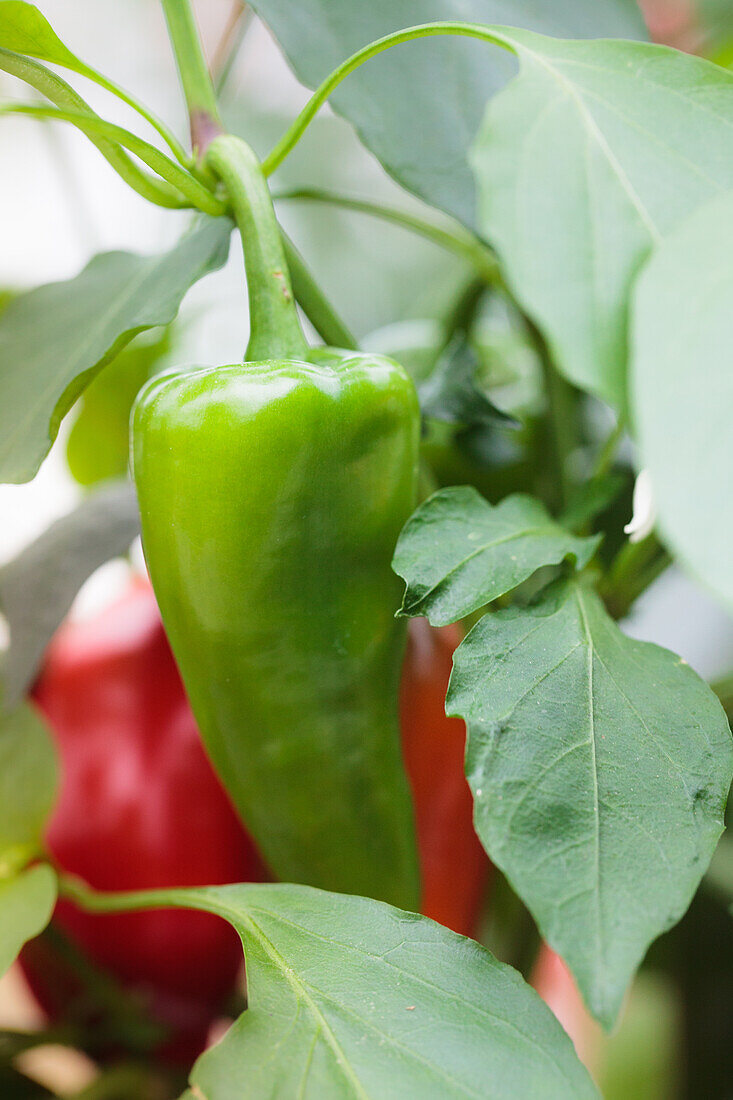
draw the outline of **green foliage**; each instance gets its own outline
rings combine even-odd
[[[468,726],[467,775],[474,794],[476,828],[487,850],[531,910],[545,939],[568,961],[591,1012],[608,1027],[615,1021],[628,983],[651,941],[682,917],[709,862],[723,827],[723,813],[733,774],[733,744],[723,708],[706,684],[677,656],[657,646],[627,639],[608,616],[599,598],[587,586],[562,582],[531,607],[510,609],[482,618],[456,652],[447,703],[448,713],[464,717]]]
[[[190,1077],[195,1093],[226,1100],[297,1096],[305,1100],[342,1100],[346,1098],[420,1097],[429,1100],[458,1100],[540,1096],[545,1100],[579,1100],[598,1095],[556,1018],[514,970],[497,961],[488,951],[426,919],[368,899],[328,893],[299,885],[233,885],[177,893],[177,902],[213,911],[231,922],[241,934],[246,952],[249,1007],[222,1041],[199,1059]]]
[[[642,43],[556,41],[525,32],[500,30],[498,36],[516,51],[521,65],[518,77],[490,103],[473,158],[481,195],[481,226],[502,257],[507,278],[520,301],[545,332],[559,369],[574,383],[621,408],[625,406],[629,299],[635,274],[651,250],[690,213],[721,189],[733,187],[733,75],[703,60]]]
[[[57,775],[57,764],[55,751],[45,724],[36,710],[27,703],[0,718],[0,880],[23,868],[42,851],[42,831],[55,799]]]
[[[100,369],[114,358],[135,334],[173,321],[185,292],[205,274],[222,266],[228,254],[231,224],[227,219],[203,219],[168,252],[149,257],[122,252],[98,254],[77,278],[43,287],[14,299],[0,317],[0,374],[3,383],[0,407],[0,480],[16,482],[32,479],[55,437],[62,418]]]
[[[450,37],[403,46],[386,54],[355,72],[331,99],[333,107],[354,125],[361,139],[397,181],[418,196],[469,225],[476,224],[475,185],[468,165],[467,152],[478,130],[487,100],[513,74],[512,60],[480,43]],[[572,36],[646,37],[645,26],[633,0],[543,0],[452,0],[344,0],[257,0],[251,5],[269,25],[301,82],[313,87],[357,49],[395,30],[436,20],[456,19],[478,23],[516,23],[544,33]]]
[[[472,487],[440,489],[416,511],[403,530],[394,553],[393,568],[407,583],[401,613],[409,616],[426,615],[433,625],[444,625],[459,620],[514,589],[543,566],[556,565],[571,557],[580,570],[588,564],[598,545],[598,538],[580,538],[572,536],[552,520],[540,502],[528,496],[512,495],[493,507]]]
[[[56,898],[56,876],[48,865],[40,864],[13,877],[0,880],[0,975],[6,972],[17,956],[25,942],[39,934],[48,925]]]
[[[733,483],[733,359],[731,349],[731,320],[733,310],[733,195],[730,191],[698,211],[658,248],[641,276],[635,298],[632,355],[632,391],[642,464],[650,470],[660,527],[672,550],[733,608],[733,570],[730,565],[733,522],[729,488]]]
[[[87,75],[92,71],[64,45],[40,11],[33,5],[22,0],[4,0],[0,5],[0,44],[6,49],[68,68],[82,75]]]

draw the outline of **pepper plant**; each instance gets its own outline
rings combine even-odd
[[[513,4],[498,0],[255,1],[251,7],[267,24],[312,98],[264,158],[225,124],[188,0],[161,0],[190,120],[190,143],[60,40],[38,7],[20,0],[0,0],[0,69],[33,90],[1,111],[76,126],[135,192],[165,210],[190,210],[188,229],[166,253],[100,253],[75,278],[14,296],[0,316],[0,477],[12,483],[33,479],[71,408],[84,402],[68,447],[71,468],[92,491],[81,506],[0,571],[0,598],[9,630],[0,734],[0,958],[5,969],[18,957],[50,1012],[54,938],[69,932],[64,965],[97,1001],[70,1039],[106,1062],[132,1050],[131,1077],[108,1077],[104,1095],[227,1098],[592,1097],[599,1093],[565,1031],[527,982],[540,941],[564,960],[589,1013],[610,1032],[650,945],[683,918],[720,842],[733,770],[729,686],[710,687],[675,653],[628,637],[619,621],[674,561],[731,607],[733,514],[722,488],[733,474],[729,321],[733,307],[733,74],[713,62],[650,43],[634,0]],[[159,706],[164,688],[202,744],[239,821],[207,836],[224,846],[187,878],[168,864],[152,889],[111,889],[90,881],[101,860],[88,821],[86,877],[50,815],[58,794],[53,740],[67,769],[65,720],[79,665],[48,644],[87,575],[130,545],[140,526],[147,567],[186,696],[171,663],[147,706]],[[379,352],[358,344],[279,224],[274,203],[327,204],[396,223],[460,257],[466,272],[441,323]],[[214,967],[230,941],[194,937],[169,911],[192,910],[236,929],[244,952],[247,994],[227,1035],[180,1071],[182,1026],[168,1009],[149,1021],[109,977],[157,982],[142,950],[153,924],[119,923],[101,950],[103,921],[161,911],[181,969]],[[326,102],[349,121],[388,174],[431,209],[427,216],[312,187],[269,184]],[[241,363],[160,366],[176,350],[170,327],[190,286],[225,263],[233,230],[242,236],[251,335]],[[449,754],[429,756],[428,680],[420,678],[419,652],[440,639],[455,656],[436,694]],[[104,119],[80,94],[89,80],[129,106],[147,137]],[[77,723],[77,760],[107,757],[91,708]],[[464,752],[474,827],[465,826],[469,792],[460,776],[443,801],[443,771]],[[188,768],[185,797],[205,804],[215,778]],[[152,800],[163,787],[164,754],[144,755]],[[496,870],[482,925],[474,919],[489,857]],[[145,613],[158,648],[167,646],[149,590]],[[132,403],[129,477],[121,429]],[[729,892],[724,846],[712,878]],[[183,1053],[189,1064],[205,1043],[200,1035]],[[10,1056],[31,1040],[6,1035]],[[117,434],[97,430],[111,408]],[[165,994],[180,995],[175,974],[166,974]],[[23,1077],[5,1058],[10,1089]],[[126,640],[124,611],[113,630]]]

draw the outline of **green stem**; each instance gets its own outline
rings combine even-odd
[[[314,279],[303,258],[287,234],[281,231],[287,264],[290,272],[295,297],[303,311],[326,345],[355,351],[358,347],[356,339],[338,316]]]
[[[242,239],[250,305],[250,338],[245,357],[247,361],[294,357],[301,358],[307,353],[307,346],[298,317],[280,229],[276,219],[269,190],[257,157],[247,144],[237,137],[228,135],[215,138],[208,150],[206,163],[224,183]]]
[[[95,136],[128,149],[155,171],[172,189],[170,197],[162,201],[160,197],[150,199],[160,205],[177,208],[191,206],[213,216],[220,216],[226,212],[226,207],[210,190],[156,147],[129,131],[97,116],[74,110],[66,110],[36,105],[14,104],[0,108],[0,114],[19,114],[52,121],[63,121],[74,125],[93,141]]]
[[[445,21],[412,26],[385,36],[369,44],[348,58],[329,75],[316,90],[304,108],[262,163],[264,175],[269,175],[280,165],[295,146],[321,107],[340,83],[362,64],[387,49],[419,38],[452,35],[479,39],[511,51],[512,47],[502,38],[501,34],[482,25],[451,21]]]
[[[142,103],[124,89],[88,65],[82,64],[80,70],[82,75],[115,96],[132,109],[150,125],[164,141],[179,163],[185,167],[191,167],[191,159],[177,138],[164,122],[160,119]]]
[[[306,201],[322,203],[376,217],[417,233],[437,245],[467,260],[487,283],[496,283],[499,278],[499,264],[492,251],[479,239],[457,224],[454,229],[448,230],[430,221],[395,208],[366,200],[361,200],[314,188],[298,188],[274,194],[275,201]]]
[[[81,1045],[83,1038],[81,1030],[72,1026],[63,1025],[49,1027],[35,1031],[24,1031],[6,1028],[0,1029],[0,1065],[6,1064],[27,1051],[32,1050],[40,1046],[55,1045],[77,1047]]]
[[[638,543],[626,542],[618,553],[606,577],[600,587],[600,593],[610,614],[617,620],[622,619],[627,615],[634,603],[671,564],[671,558],[653,533]]]
[[[202,159],[212,140],[223,131],[216,95],[206,61],[190,0],[162,0],[163,7],[189,114],[192,146],[196,157]]]
[[[119,892],[99,892],[76,876],[60,872],[58,880],[59,886],[59,895],[73,902],[85,911],[93,913],[118,913],[169,908],[180,908],[195,909],[218,914],[229,920],[229,911],[208,899],[204,888],[166,888]]]
[[[626,427],[623,418],[620,418],[615,426],[609,434],[598,455],[590,476],[592,478],[598,478],[607,474],[612,464],[620,441],[625,433]]]
[[[577,444],[576,428],[577,403],[575,394],[571,386],[559,373],[552,359],[544,337],[528,316],[524,315],[524,319],[540,360],[548,406],[549,441],[554,465],[552,484],[553,506],[560,513],[567,505],[572,488],[569,466],[569,459]]]
[[[26,83],[63,110],[80,113],[92,118],[98,118],[83,98],[63,79],[36,61],[0,48],[0,68]],[[180,196],[163,181],[146,173],[114,142],[90,133],[86,134],[111,166],[132,189],[149,201],[161,206],[178,207],[184,204]]]
[[[235,0],[231,14],[213,58],[211,68],[212,79],[217,96],[221,98],[229,79],[234,63],[251,21],[252,11],[242,0]]]

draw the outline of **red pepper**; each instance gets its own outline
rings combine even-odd
[[[206,757],[162,625],[151,587],[143,581],[93,620],[66,623],[52,643],[33,695],[55,734],[62,762],[61,792],[47,832],[47,845],[60,865],[104,891],[262,880],[266,874],[253,845],[242,829]],[[152,1014],[171,1029],[175,1050],[186,1060],[203,1048],[208,1028],[235,986],[243,955],[234,929],[214,916],[190,911],[160,911],[137,914],[93,916],[62,900],[55,911],[55,922],[97,964],[117,977],[123,985],[146,993]],[[67,982],[45,982],[48,961],[41,941],[24,952],[25,972],[38,999],[53,1019],[58,1016],[68,995]]]
[[[167,640],[151,587],[140,580],[126,595],[92,620],[67,622],[51,644],[33,696],[54,730],[62,762],[62,790],[47,832],[47,843],[59,865],[103,891],[263,880],[267,873],[206,758]],[[435,631],[423,620],[412,620],[402,681],[401,719],[406,766],[413,787],[423,881],[423,912],[457,931],[471,934],[479,911],[488,862],[473,830],[471,796],[462,770],[466,731],[462,721],[445,718],[444,703],[453,652],[461,637],[456,627]],[[55,923],[100,967],[114,975],[124,987],[144,992],[153,1017],[166,1024],[174,1040],[164,1048],[169,1055],[190,1061],[204,1045],[207,1029],[234,989],[242,958],[239,941],[230,926],[212,916],[182,910],[95,917],[62,900],[56,908]],[[36,997],[52,1018],[60,1017],[73,992],[42,939],[27,946],[21,960]]]
[[[421,907],[424,914],[464,935],[474,935],[490,864],[473,828],[473,805],[471,792],[464,775],[465,725],[460,719],[445,717],[445,700],[454,652],[462,637],[459,627],[431,628],[425,619],[412,619],[410,623],[400,699],[403,750],[406,767],[413,791],[423,888]]]

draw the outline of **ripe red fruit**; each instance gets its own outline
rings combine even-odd
[[[413,791],[423,887],[421,908],[424,914],[464,935],[474,935],[490,864],[473,828],[473,807],[472,796],[464,775],[465,727],[463,721],[445,716],[445,700],[452,664],[452,655],[462,636],[458,627],[431,628],[424,618],[411,620],[401,687],[400,708],[404,758]]]
[[[141,580],[97,617],[64,625],[50,646],[32,697],[50,722],[61,755],[61,793],[47,831],[47,845],[60,866],[99,889],[110,891],[262,880],[268,874],[206,758],[150,586]],[[461,637],[457,628],[432,629],[423,619],[410,622],[400,704],[404,755],[414,797],[423,885],[423,912],[459,932],[473,933],[489,864],[473,830],[471,796],[463,772],[465,727],[459,720],[445,718],[444,703],[453,652]],[[53,922],[98,966],[115,977],[124,988],[142,993],[152,1017],[166,1025],[170,1037],[162,1051],[169,1057],[189,1062],[203,1047],[208,1029],[235,987],[243,955],[237,936],[223,920],[198,912],[174,910],[103,916],[85,913],[67,901],[59,901]],[[78,991],[74,977],[42,938],[26,946],[21,961],[34,994],[52,1019],[64,1016]]]
[[[59,797],[47,831],[47,845],[61,867],[80,876],[98,890],[121,890],[262,880],[267,875],[251,840],[247,837],[207,759],[166,638],[152,590],[141,582],[92,620],[66,623],[52,643],[32,696],[49,721],[60,752],[62,779]],[[231,926],[211,915],[178,910],[99,916],[85,913],[67,901],[59,901],[53,920],[97,964],[145,996],[154,1017],[167,1025],[184,1059],[201,1050],[210,1024],[234,988],[242,960],[241,944]],[[39,1001],[53,1018],[59,1015],[69,994],[68,981],[46,982],[48,946],[39,940],[23,953],[24,970]]]

